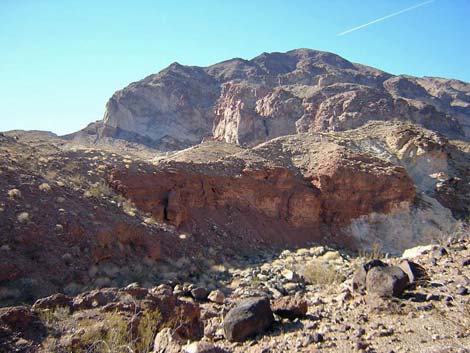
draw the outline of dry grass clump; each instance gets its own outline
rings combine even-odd
[[[371,249],[367,251],[368,250],[359,250],[358,255],[359,257],[372,260],[375,259],[381,259],[385,257],[385,255],[383,251],[383,247],[382,245],[378,243],[374,243]]]
[[[119,194],[116,200],[118,204],[119,207],[122,207],[123,212],[132,217],[136,216],[137,210],[136,206],[134,204],[131,200],[127,199],[120,195]],[[148,219],[149,221],[151,220],[149,219]]]
[[[22,212],[18,214],[17,217],[18,222],[22,223],[26,223],[30,220],[30,216],[28,212]]]
[[[143,219],[144,223],[152,225],[156,225],[157,223],[157,222],[154,217],[148,217]]]
[[[51,191],[51,186],[47,183],[43,183],[39,185],[39,190],[45,192],[47,192]]]
[[[73,347],[73,351],[87,353],[95,352],[106,353],[149,353],[151,349],[158,328],[161,324],[161,313],[157,310],[146,310],[143,312],[139,313],[140,319],[137,328],[137,335],[135,338],[131,326],[126,318],[117,312],[111,313],[107,313],[105,317],[98,322],[88,319],[80,321],[80,328],[84,330],[79,341],[79,347]]]
[[[45,178],[50,181],[52,181],[56,179],[58,175],[58,172],[54,170],[49,170],[44,173],[44,178]]]
[[[15,188],[14,189],[10,189],[7,193],[9,198],[13,200],[13,199],[17,199],[21,198],[22,195],[20,190]]]
[[[91,185],[89,189],[85,192],[85,196],[88,197],[92,197],[96,198],[108,196],[112,195],[112,190],[105,182],[101,181]]]
[[[75,174],[69,177],[69,181],[73,184],[79,187],[81,187],[86,181],[84,177],[80,174]]]
[[[344,279],[337,270],[334,266],[322,261],[314,261],[307,264],[302,271],[304,276],[305,280],[312,284],[326,285],[330,284],[339,283],[343,281]]]

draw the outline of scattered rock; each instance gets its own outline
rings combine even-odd
[[[183,352],[188,353],[226,353],[227,351],[217,346],[210,342],[202,341],[198,342],[194,342],[190,344],[183,347]]]
[[[322,334],[320,333],[314,333],[313,336],[313,342],[318,343],[323,342],[324,340],[324,338]]]
[[[202,287],[197,287],[191,290],[191,294],[193,298],[199,301],[203,301],[207,299],[208,297],[208,292],[206,288]]]
[[[218,304],[223,304],[225,300],[225,296],[223,292],[219,290],[214,290],[210,292],[207,298],[211,301]]]
[[[301,277],[294,271],[287,269],[286,269],[282,271],[282,275],[287,281],[292,282],[299,282]]]
[[[40,299],[35,302],[32,307],[33,310],[40,309],[54,309],[58,307],[69,307],[69,309],[72,305],[72,298],[66,295],[59,293],[48,297]]]
[[[283,297],[276,300],[274,302],[272,305],[272,311],[277,315],[283,318],[286,318],[290,320],[293,320],[297,318],[304,318],[308,310],[308,306],[307,301],[298,298],[294,298],[287,296],[289,297]]]
[[[22,306],[18,306],[14,307],[7,308],[4,312],[0,311],[0,323],[9,327],[15,330],[24,331],[33,319],[34,317],[33,313],[26,307]]]
[[[182,348],[183,341],[169,328],[164,328],[157,334],[154,341],[154,345],[153,349],[155,353],[180,353]]]

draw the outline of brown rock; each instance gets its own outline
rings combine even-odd
[[[72,298],[63,294],[59,293],[48,297],[40,299],[35,302],[32,307],[33,310],[40,309],[53,309],[59,307],[71,307],[72,305]]]
[[[25,330],[28,326],[34,319],[34,314],[27,308],[23,306],[19,306],[15,307],[11,307],[4,309],[0,311],[0,323],[9,327],[13,329],[13,330],[17,330],[21,331]]]
[[[336,233],[335,242],[353,248],[360,246],[354,237],[344,231],[356,219],[372,213],[386,214],[396,209],[397,205],[410,205],[415,196],[415,189],[405,170],[371,155],[351,150],[333,142],[323,145],[319,136],[301,135],[273,140],[252,150],[238,153],[236,157],[228,155],[217,160],[203,159],[205,147],[201,146],[201,152],[189,151],[178,154],[178,160],[165,162],[155,167],[149,165],[139,170],[127,169],[114,170],[110,176],[110,185],[133,201],[139,209],[151,213],[155,219],[186,229],[191,233],[209,234],[214,242],[223,241],[223,248],[248,247],[250,242],[276,245],[301,244],[322,239],[321,235],[331,236],[332,232]],[[227,238],[216,237],[211,226],[202,215],[210,209],[213,218]],[[269,160],[282,160],[286,164],[273,166]],[[225,145],[211,144],[212,149],[227,149]],[[238,224],[244,224],[245,231],[240,232]],[[195,159],[202,158],[197,164],[191,163]],[[260,159],[256,164],[251,163],[252,159]],[[238,222],[230,221],[236,217]],[[300,154],[305,157],[297,158]]]
[[[206,288],[202,287],[196,287],[191,290],[191,294],[193,298],[199,301],[201,301],[206,300],[208,296],[208,292]]]
[[[273,302],[272,307],[272,311],[280,317],[290,319],[288,320],[293,320],[297,318],[303,318],[307,313],[308,309],[308,305],[306,301],[302,299],[293,297],[281,297]]]
[[[95,290],[81,294],[73,299],[72,308],[74,311],[78,310],[89,309],[98,307],[103,306],[109,303],[117,300],[117,290],[111,289],[99,289]]]
[[[223,292],[219,290],[214,290],[209,293],[208,298],[211,301],[218,304],[223,304],[225,300],[225,296]]]

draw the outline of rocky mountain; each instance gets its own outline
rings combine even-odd
[[[234,59],[205,68],[175,64],[116,93],[108,102],[104,119],[66,137],[38,131],[12,131],[0,134],[0,353],[7,352],[123,352],[143,353],[278,352],[470,352],[470,232],[470,84],[452,80],[393,75],[345,60],[331,53],[302,49],[284,53],[263,54],[251,60]]]
[[[253,146],[277,137],[296,133],[338,131],[360,127],[371,120],[398,120],[416,123],[428,129],[439,132],[450,138],[466,139],[470,138],[470,84],[461,81],[427,77],[419,78],[405,75],[395,76],[373,68],[350,62],[334,54],[306,49],[299,49],[283,53],[265,53],[251,60],[237,58],[206,67],[185,66],[175,63],[157,74],[151,75],[115,93],[107,103],[104,119],[71,136],[78,139],[95,141],[108,138],[122,139],[145,144],[163,150],[175,150],[198,144],[204,139],[211,138],[244,146]]]

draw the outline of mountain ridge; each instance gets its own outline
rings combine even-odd
[[[349,61],[333,53],[306,49],[297,49],[286,52],[263,53],[250,60],[235,58],[223,61],[206,67],[182,65],[176,62],[159,72],[132,83],[115,93],[108,101],[103,119],[89,128],[68,136],[74,139],[85,140],[114,138],[137,142],[162,150],[176,150],[199,144],[204,138],[211,138],[241,145],[252,146],[278,136],[309,131],[341,131],[361,126],[371,120],[398,120],[414,122],[452,138],[468,139],[470,135],[470,84],[458,80],[404,75],[394,75],[378,69]]]

